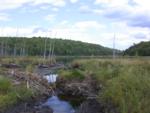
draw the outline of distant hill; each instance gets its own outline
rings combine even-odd
[[[0,37],[0,54],[3,55],[21,55],[38,56],[42,56],[44,52],[45,44],[45,40],[46,42],[46,55],[49,55],[49,51],[51,51],[51,53],[54,49],[54,54],[56,55],[60,55],[64,56],[68,55],[73,56],[87,56],[96,55],[94,56],[103,55],[112,55],[112,51],[114,51],[110,48],[104,47],[100,45],[88,43],[86,43],[79,41],[68,40],[58,39],[45,38],[39,37],[27,38],[19,37],[21,38],[11,37]]]
[[[135,44],[126,50],[124,51],[124,55],[137,56],[135,55],[142,56],[150,56],[150,41],[146,41],[148,42],[141,42],[137,44]]]

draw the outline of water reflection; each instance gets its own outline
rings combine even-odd
[[[75,111],[71,105],[66,101],[61,100],[56,96],[52,96],[52,97],[48,99],[46,103],[44,105],[48,106],[53,109],[53,113],[74,113]]]

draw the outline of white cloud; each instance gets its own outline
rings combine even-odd
[[[63,20],[60,24],[63,25],[65,25],[69,22],[67,20]]]
[[[102,9],[92,8],[88,6],[90,5],[82,5],[79,7],[79,11],[82,13],[89,13],[98,14],[102,14],[103,12],[103,10]]]
[[[33,0],[1,0],[0,2],[1,8],[0,6],[0,10],[12,9],[20,7],[24,4],[32,1]]]
[[[143,12],[150,11],[150,10],[149,6],[150,2],[149,0],[95,0],[94,4],[96,5],[100,5],[104,7],[104,10],[109,8],[110,9],[119,8],[121,9],[122,7],[122,10],[125,10],[137,13],[139,12]],[[131,3],[132,1],[132,5]]]
[[[29,3],[27,4],[33,5],[48,4],[53,5],[51,6],[62,7],[66,5],[66,4],[65,0],[0,0],[0,6],[1,4],[0,10],[17,9],[16,8],[23,6],[23,5]]]
[[[32,30],[38,26],[32,26],[21,28],[12,27],[6,26],[8,27],[1,27],[0,30],[0,35],[3,36],[27,36],[32,33]]]
[[[149,6],[150,2],[149,0],[134,0],[134,2],[138,5],[140,5],[138,6],[144,9],[149,9],[150,10]]]
[[[103,17],[103,16],[107,18],[108,20],[115,21],[117,22],[122,21],[122,23],[126,23],[129,26],[135,27],[139,27],[143,28],[145,27],[150,28],[150,14],[146,12],[150,12],[150,8],[149,7],[150,1],[146,0],[95,0],[95,4],[103,6],[103,8],[99,9],[92,9],[91,13],[92,12],[96,14],[98,14]]]
[[[99,4],[113,7],[119,6],[123,6],[127,4],[128,4],[128,0],[96,0],[95,3],[95,4]]]
[[[52,7],[52,11],[57,12],[59,11],[59,8],[54,7],[53,9]]]
[[[79,7],[79,11],[82,13],[91,13],[92,11],[92,9],[87,5],[83,5]]]
[[[46,19],[44,20],[50,21],[54,21],[55,20],[55,16],[57,15],[54,14],[50,14],[44,17]]]
[[[96,4],[106,4],[110,3],[110,0],[96,0],[95,3]]]
[[[103,12],[103,10],[99,9],[93,9],[92,13],[93,12],[95,14],[102,14]]]
[[[45,5],[38,7],[43,10],[45,10],[49,8],[49,6],[48,5]]]
[[[10,21],[10,19],[9,15],[4,13],[0,13],[0,21]]]
[[[33,4],[35,5],[44,4],[45,3],[50,4],[54,6],[61,7],[65,6],[66,4],[65,0],[32,0]]]
[[[75,3],[79,1],[77,0],[70,0],[71,3]]]
[[[98,29],[105,27],[96,21],[81,21],[76,23],[75,24],[74,26],[79,29],[84,30],[95,29],[99,30]]]

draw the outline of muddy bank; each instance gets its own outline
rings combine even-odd
[[[46,106],[41,106],[41,104],[45,102],[47,98],[48,97],[43,96],[39,96],[39,97],[36,98],[38,99],[30,99],[30,101],[25,102],[21,102],[14,106],[13,106],[5,111],[1,113],[53,113],[53,111],[50,107]]]
[[[75,113],[119,113],[115,106],[114,106],[111,104],[107,104],[107,105],[101,102],[96,99],[89,99],[87,100],[82,103],[81,104],[78,109],[77,109]]]

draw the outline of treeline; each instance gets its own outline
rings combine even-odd
[[[42,55],[48,56],[52,54],[60,56],[68,56],[66,55],[75,56],[90,56],[95,55],[93,56],[104,55],[112,55],[113,50],[109,48],[94,44],[80,42],[80,41],[65,40],[59,39],[55,39],[39,37],[25,38],[27,37],[0,37],[0,55],[3,56],[44,56]]]
[[[124,55],[137,56],[150,56],[150,41],[146,41],[148,42],[141,42],[137,44],[135,44],[127,49],[127,50],[124,51]]]

